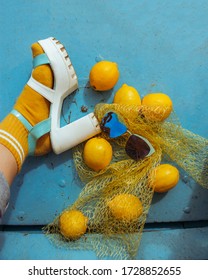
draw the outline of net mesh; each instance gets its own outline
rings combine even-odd
[[[174,113],[173,112],[166,122],[159,122],[157,118],[163,114],[166,114],[166,108],[158,108],[141,106],[139,110],[137,106],[132,106],[113,104],[98,104],[95,108],[95,115],[100,123],[105,114],[109,112],[115,112],[131,133],[140,135],[148,139],[156,151],[150,156],[138,161],[129,158],[124,149],[127,139],[126,135],[118,137],[114,139],[109,139],[107,134],[101,132],[100,136],[108,140],[111,144],[113,148],[113,158],[111,164],[103,170],[96,172],[87,167],[83,159],[83,151],[85,142],[74,148],[74,162],[79,176],[85,185],[76,201],[67,208],[79,210],[88,217],[89,221],[86,235],[74,241],[68,240],[60,234],[58,217],[44,229],[48,235],[57,245],[64,246],[73,249],[83,249],[94,250],[99,258],[109,257],[116,259],[132,259],[136,258],[144,225],[151,203],[154,191],[151,187],[151,183],[152,173],[155,167],[160,164],[163,158],[170,160],[181,167],[203,187],[208,188],[207,181],[208,183],[208,140],[181,127]],[[143,212],[136,220],[130,221],[119,220],[112,216],[107,203],[118,194],[132,194],[139,198],[143,207]]]

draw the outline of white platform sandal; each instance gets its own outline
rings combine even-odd
[[[60,127],[60,118],[62,106],[64,99],[78,88],[78,80],[76,74],[69,57],[63,45],[59,41],[52,37],[47,39],[38,41],[45,53],[42,54],[35,57],[33,61],[33,68],[45,64],[50,64],[54,77],[54,88],[50,89],[37,81],[31,76],[28,82],[29,86],[50,101],[51,104],[50,109],[50,114],[49,118],[39,123],[33,127],[30,124],[20,113],[14,110],[11,113],[17,117],[25,126],[29,132],[28,140],[29,146],[29,153],[30,155],[34,154],[37,139],[50,131],[50,136],[53,150],[57,155],[67,150],[92,137],[101,132],[99,124],[95,115],[91,113],[63,127]]]

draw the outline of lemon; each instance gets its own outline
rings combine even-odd
[[[110,163],[111,162],[113,153],[111,144],[108,141],[101,137],[94,137],[87,141],[84,147],[83,156],[85,164],[89,167],[95,171],[99,171],[107,167]]]
[[[133,87],[126,84],[123,84],[121,88],[115,93],[113,102],[119,104],[136,105],[141,105],[141,99],[138,91]]]
[[[177,168],[169,164],[161,164],[154,169],[151,178],[152,182],[151,185],[154,189],[155,192],[163,193],[168,191],[176,186],[179,180],[179,172]]]
[[[85,216],[84,216],[82,212],[78,210],[66,210],[60,215],[59,220],[59,225],[60,233],[65,237],[71,239],[76,239],[80,237],[86,232],[87,228],[88,218]]]
[[[107,61],[101,61],[97,63],[91,68],[89,76],[89,80],[91,87],[97,91],[104,91],[112,89],[116,84],[119,78],[119,72],[117,64],[115,62]]]
[[[129,222],[134,220],[138,218],[142,213],[143,212],[143,208],[142,204],[140,200],[137,196],[130,194],[118,194],[120,195],[116,195],[112,200],[108,201],[107,205],[108,205],[109,208],[111,213],[116,219]]]
[[[144,96],[144,98],[142,100],[142,105],[148,106],[147,107],[143,113],[147,119],[154,121],[162,121],[166,119],[170,114],[172,111],[172,106],[173,108],[172,101],[169,96],[163,93],[151,93]]]

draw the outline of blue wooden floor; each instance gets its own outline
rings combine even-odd
[[[100,102],[112,102],[114,92],[96,94],[86,87],[90,69],[95,62],[104,59],[118,62],[121,77],[113,92],[125,83],[136,87],[142,96],[150,92],[164,92],[170,96],[173,101],[175,111],[184,127],[207,138],[208,128],[208,106],[208,38],[207,34],[208,18],[208,2],[201,0],[149,0],[115,1],[93,0],[37,0],[33,1],[21,0],[1,1],[0,18],[0,33],[1,37],[0,52],[0,120],[9,112],[30,75],[31,69],[31,56],[30,45],[37,40],[53,36],[60,40],[65,46],[71,58],[79,80],[79,91],[66,100],[63,106],[62,125],[70,116],[71,121],[85,115],[81,110],[81,105],[88,106],[88,113],[93,111],[94,105]],[[96,259],[94,252],[83,252],[55,248],[42,233],[41,226],[50,223],[65,207],[74,202],[83,187],[74,168],[71,150],[58,156],[51,154],[42,158],[28,158],[12,186],[10,206],[4,218],[0,234],[0,259]],[[198,185],[185,173],[181,170],[181,178],[177,187],[164,195],[155,195],[148,217],[137,259],[208,259],[208,191]]]

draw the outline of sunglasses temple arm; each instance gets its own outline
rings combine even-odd
[[[133,135],[129,130],[125,131],[131,135]]]

